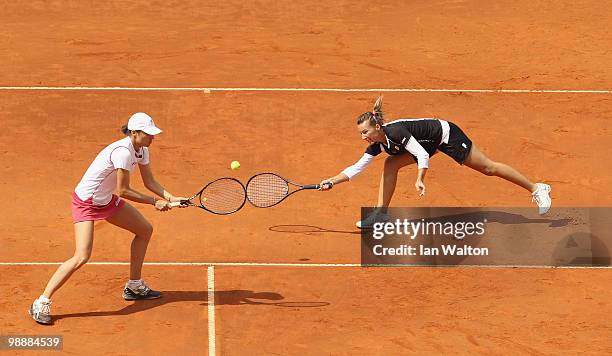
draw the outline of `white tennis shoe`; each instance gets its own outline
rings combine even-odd
[[[50,310],[51,302],[50,300],[46,302],[39,299],[36,299],[32,304],[28,312],[32,317],[35,321],[41,324],[51,324],[52,318],[51,320]]]
[[[539,214],[546,214],[549,210],[551,206],[551,202],[550,193],[551,189],[550,185],[542,183],[536,183],[536,190],[532,194],[532,201],[536,202],[539,208]]]

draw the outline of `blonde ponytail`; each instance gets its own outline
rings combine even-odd
[[[369,121],[372,126],[379,125],[383,125],[384,121],[382,107],[383,101],[383,97],[381,94],[377,99],[371,112],[366,112],[360,115],[357,119],[357,124],[361,124],[365,121]]]
[[[382,108],[383,101],[383,97],[381,94],[377,99],[374,105],[373,112],[373,113],[383,115]]]

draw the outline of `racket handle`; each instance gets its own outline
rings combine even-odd
[[[316,190],[320,189],[320,185],[318,184],[309,184],[311,185],[307,185],[303,186],[303,189],[316,189]]]
[[[173,207],[183,206],[187,206],[191,205],[191,202],[187,200],[183,200],[185,201],[175,202],[173,202],[169,203],[169,206],[175,208]]]

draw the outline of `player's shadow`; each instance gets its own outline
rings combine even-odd
[[[118,310],[99,311],[63,314],[58,314],[53,316],[53,321],[57,321],[63,319],[130,315],[136,313],[159,307],[167,304],[183,302],[203,302],[199,305],[208,305],[208,291],[163,291],[163,297],[158,299],[148,300],[143,300],[132,302],[125,302],[130,304]],[[306,307],[322,307],[330,304],[327,302],[322,302],[312,301],[308,302],[292,301],[285,301],[281,294],[273,292],[256,292],[249,290],[228,290],[224,291],[215,291],[215,305],[256,305],[260,306],[264,305],[282,307],[293,307],[297,308]]]
[[[289,233],[311,235],[322,233],[352,234],[358,234],[362,233],[358,230],[340,230],[324,228],[316,226],[311,225],[297,224],[284,224],[282,225],[276,225],[269,227],[269,231],[284,233]]]
[[[565,227],[574,220],[570,218],[565,218],[555,219],[543,217],[531,218],[526,217],[520,214],[501,211],[478,211],[472,212],[452,214],[425,219],[434,219],[438,221],[458,222],[463,221],[481,221],[486,218],[489,223],[512,224],[547,224],[551,227]],[[347,234],[360,235],[362,230],[339,230],[304,224],[283,224],[271,226],[267,229],[272,232],[314,235],[326,233]],[[419,221],[421,217],[413,219],[415,221]]]
[[[571,218],[562,218],[556,219],[544,217],[530,218],[520,214],[501,211],[479,211],[475,212],[472,212],[453,214],[427,218],[426,219],[445,222],[457,222],[482,221],[486,219],[488,223],[498,223],[507,225],[520,224],[547,224],[551,227],[564,227],[575,220]]]

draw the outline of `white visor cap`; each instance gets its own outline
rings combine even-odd
[[[162,132],[162,130],[155,126],[153,120],[150,116],[145,113],[140,112],[132,115],[129,120],[127,126],[128,130],[135,131],[142,131],[150,135],[156,135]]]

